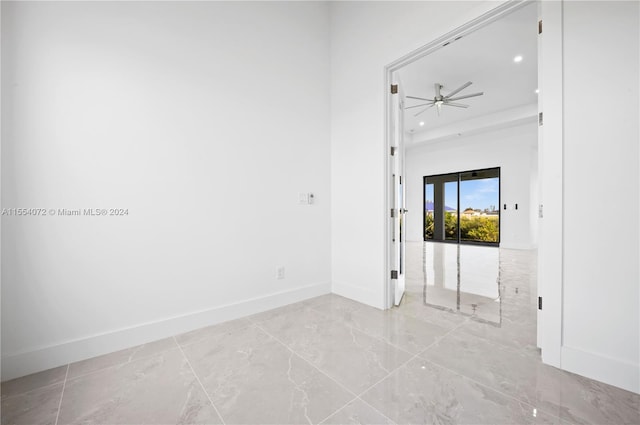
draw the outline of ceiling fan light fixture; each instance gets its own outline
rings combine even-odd
[[[455,102],[455,101],[479,96],[483,96],[484,92],[480,92],[463,95],[459,95],[457,94],[472,84],[469,80],[468,82],[450,92],[446,95],[441,94],[441,90],[444,86],[439,83],[434,83],[434,91],[435,96],[431,99],[424,97],[406,96],[407,99],[419,100],[428,103],[425,103],[404,107],[404,109],[423,108],[413,115],[416,117],[424,113],[435,105],[438,114],[439,116],[443,106],[447,106],[461,108],[468,108],[470,105]],[[424,126],[424,122],[420,122],[420,126]]]
[[[423,121],[419,122],[420,127],[421,126],[424,126],[426,124],[424,123],[426,122]]]

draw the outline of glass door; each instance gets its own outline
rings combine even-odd
[[[499,243],[500,215],[499,207],[500,203],[499,195],[500,191],[499,169],[488,169],[460,173],[460,241],[493,244]]]
[[[424,207],[425,213],[424,218],[425,228],[424,230],[425,240],[458,242],[458,173],[453,173],[424,177],[425,190],[424,195]]]
[[[429,176],[424,177],[424,240],[472,244],[493,245],[497,246],[500,241],[500,169],[496,168],[484,169]]]

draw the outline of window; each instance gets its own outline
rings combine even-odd
[[[476,170],[438,175],[424,177],[424,240],[491,245],[498,245],[500,240],[500,167],[490,169]]]

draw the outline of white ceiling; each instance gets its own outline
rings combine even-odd
[[[405,110],[404,130],[413,134],[413,143],[418,143],[435,129],[442,128],[454,129],[458,123],[485,116],[495,117],[499,111],[505,111],[519,106],[537,103],[537,6],[532,3],[428,55],[398,71],[403,95],[434,98],[434,83],[443,85],[442,94],[446,95],[468,81],[473,81],[472,85],[455,95],[457,96],[479,92],[484,92],[483,96],[464,99],[456,102],[471,105],[466,109],[444,106],[439,116],[434,106],[417,117],[413,115],[423,108]],[[417,105],[424,102],[404,98],[405,106]],[[516,64],[513,59],[520,54],[524,59]],[[423,127],[418,124],[424,122]]]

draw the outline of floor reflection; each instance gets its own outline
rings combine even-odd
[[[496,247],[463,245],[433,242],[422,242],[422,266],[420,272],[422,280],[422,294],[424,305],[430,307],[453,312],[470,317],[474,320],[497,326],[502,325],[502,305],[500,271],[500,249]],[[407,275],[416,278],[414,266],[412,274],[409,270]]]
[[[443,326],[454,326],[466,321],[464,328],[466,332],[518,349],[524,348],[537,350],[537,263],[535,250],[519,250],[479,246],[461,245],[432,242],[407,242],[406,247],[406,291],[398,311]]]

